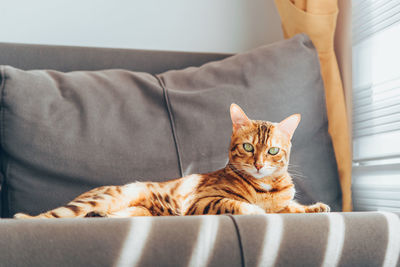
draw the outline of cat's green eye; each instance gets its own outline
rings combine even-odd
[[[253,152],[254,150],[254,149],[253,145],[252,145],[248,143],[244,143],[243,146],[244,150],[248,152]]]
[[[271,155],[275,155],[279,153],[280,149],[277,147],[271,147],[268,151],[269,154]]]

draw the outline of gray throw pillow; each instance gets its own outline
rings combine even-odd
[[[304,204],[322,200],[339,211],[341,195],[331,141],[327,131],[324,91],[316,50],[307,36],[298,35],[293,38],[201,66],[169,71],[158,75],[125,70],[79,71],[64,73],[51,70],[38,70],[24,71],[8,66],[1,66],[0,84],[1,96],[0,130],[2,189],[2,217],[8,217],[17,212],[38,213],[66,203],[81,193],[98,186],[113,184],[117,185],[135,181],[161,181],[187,174],[208,172],[224,167],[227,161],[227,152],[231,130],[229,107],[232,102],[239,104],[252,119],[279,121],[293,113],[302,113],[302,121],[294,136],[291,163],[291,169],[296,182],[299,200]]]

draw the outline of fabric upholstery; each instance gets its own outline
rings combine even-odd
[[[378,212],[357,213],[305,214],[273,214],[249,216],[235,215],[172,217],[140,217],[125,219],[56,219],[46,220],[40,219],[19,221],[8,219],[0,220],[0,261],[2,266],[151,266],[293,266],[400,266],[399,258],[400,250],[400,213]]]
[[[0,43],[0,65],[8,65],[25,70],[42,69],[50,69],[65,72],[81,70],[125,69],[134,71],[147,72],[153,74],[161,73],[173,69],[180,69],[192,66],[199,66],[205,63],[226,58],[230,54],[210,53],[205,53],[162,51],[126,49],[84,47],[58,46],[8,43]]]
[[[399,258],[400,252],[400,213],[380,212],[354,213],[302,214],[272,214],[264,216],[233,216],[238,225],[243,249],[245,266],[400,266]]]
[[[226,266],[241,266],[241,253],[234,225],[228,216],[199,216],[197,217],[140,217],[129,219],[68,219],[24,221],[8,220],[0,220],[0,260],[1,266],[86,266],[169,266],[173,267],[182,266],[221,266],[222,262]]]
[[[351,186],[351,160],[352,162],[350,133],[347,118],[345,101],[342,83],[334,49],[334,36],[338,11],[337,0],[329,0],[325,1],[315,0],[275,0],[276,5],[281,17],[283,30],[285,38],[290,38],[300,33],[305,33],[310,36],[318,52],[321,65],[321,74],[323,78],[325,87],[327,112],[329,124],[329,132],[332,136],[332,140],[337,162],[343,200],[343,211],[352,211]]]
[[[2,195],[3,218],[18,212],[36,214],[66,203],[79,194],[96,186],[126,183],[136,181],[161,181],[193,173],[204,173],[224,167],[227,161],[231,126],[228,109],[231,103],[235,102],[244,108],[250,118],[275,121],[279,121],[294,113],[301,113],[303,119],[294,137],[291,160],[291,170],[295,179],[299,201],[307,205],[317,201],[327,202],[334,210],[339,210],[341,196],[337,175],[337,170],[327,126],[323,85],[320,74],[317,54],[309,38],[302,34],[289,40],[266,46],[222,60],[180,70],[171,70],[157,75],[118,69],[95,71],[60,72],[52,70],[35,70],[25,71],[4,65],[1,70],[1,121],[2,173],[4,177]]]

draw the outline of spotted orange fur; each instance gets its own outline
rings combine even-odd
[[[137,182],[119,186],[105,186],[93,189],[79,196],[66,205],[35,216],[19,213],[13,217],[18,218],[56,218],[79,217],[112,217],[184,215],[209,214],[248,214],[281,213],[329,212],[329,206],[320,202],[309,206],[299,204],[294,200],[295,190],[288,168],[291,146],[291,138],[300,120],[300,115],[296,114],[291,116],[279,123],[264,121],[250,120],[237,105],[231,104],[231,115],[233,126],[233,131],[229,151],[229,162],[225,168],[206,174],[194,174],[177,179],[164,182]]]

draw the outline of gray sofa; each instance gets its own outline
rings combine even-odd
[[[340,213],[340,192],[332,146],[327,131],[323,89],[316,52],[307,36],[300,35],[291,40],[232,57],[222,54],[211,54],[12,44],[0,43],[0,65],[9,65],[1,67],[0,85],[1,91],[1,185],[0,266],[400,266],[400,213],[376,212]],[[228,108],[231,102],[240,103],[252,119],[281,120],[287,113],[299,111],[303,114],[303,127],[296,132],[292,151],[293,172],[301,203],[326,202],[336,211],[329,214],[271,214],[256,216],[233,215],[173,217],[141,217],[122,219],[97,218],[38,220],[20,220],[10,219],[15,212],[37,213],[64,204],[78,194],[96,186],[108,184],[121,184],[137,180],[159,181],[193,173],[211,171],[224,166],[230,131]],[[282,75],[278,70],[286,69],[290,75]]]

